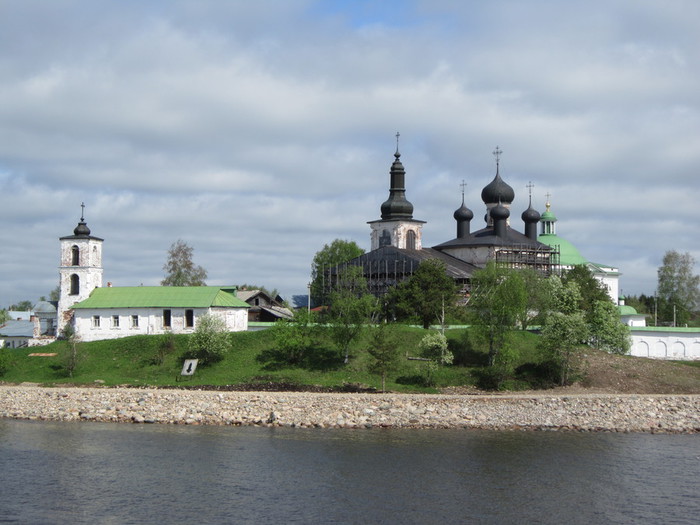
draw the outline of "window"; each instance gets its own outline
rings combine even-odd
[[[114,328],[119,328],[119,316],[117,315],[113,315],[111,318],[111,327]]]
[[[92,318],[92,328],[100,328],[100,316],[98,315],[94,315]]]
[[[407,233],[406,245],[406,249],[413,250],[417,249],[416,248],[416,235],[414,231],[410,229]]]
[[[72,260],[71,264],[74,266],[78,266],[80,264],[79,261],[79,248],[77,245],[73,245],[71,251],[72,256]]]
[[[170,328],[171,326],[171,311],[170,309],[167,309],[163,310],[163,327],[166,328]]]
[[[76,274],[72,274],[70,278],[70,295],[78,295],[80,286],[79,285],[79,276]]]
[[[188,310],[185,310],[185,326],[186,328],[190,328],[194,327],[194,311],[190,309],[186,309]]]
[[[138,315],[131,315],[131,328],[138,328],[139,326],[139,319]]]

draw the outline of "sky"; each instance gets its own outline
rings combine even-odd
[[[380,219],[380,205],[388,196],[390,167],[400,131],[400,153],[406,172],[406,196],[414,205],[414,219],[424,220],[423,246],[434,246],[457,236],[453,213],[461,204],[461,181],[466,182],[465,204],[475,212],[472,231],[483,227],[481,191],[495,176],[494,148],[500,146],[500,175],[517,193],[511,209],[512,226],[522,232],[521,213],[528,207],[528,182],[533,182],[532,205],[542,213],[549,193],[559,235],[573,243],[587,260],[619,267],[622,294],[655,293],[658,266],[667,250],[689,252],[700,261],[700,3],[695,0],[493,0],[487,1],[441,0],[369,1],[249,0],[0,0],[0,307],[48,295],[58,285],[59,237],[72,234],[85,203],[85,219],[93,235],[103,238],[104,281],[116,286],[159,285],[169,246],[180,238],[194,249],[194,262],[206,268],[210,285],[252,284],[278,290],[285,300],[306,292],[313,255],[335,239],[353,240],[369,251],[369,221]]]

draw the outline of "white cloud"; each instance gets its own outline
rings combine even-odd
[[[502,175],[515,188],[514,227],[527,204],[525,183],[535,182],[534,204],[542,211],[545,192],[551,192],[562,234],[592,260],[620,266],[623,290],[635,293],[654,291],[657,267],[666,249],[689,251],[700,257],[696,236],[700,122],[699,7],[694,1],[648,2],[392,2],[381,8],[321,2],[135,2],[66,0],[52,3],[27,1],[5,4],[0,22],[0,212],[5,259],[0,264],[0,306],[47,294],[57,280],[58,237],[71,233],[84,200],[92,233],[105,238],[105,278],[121,284],[158,284],[168,245],[180,237],[195,248],[195,261],[209,270],[211,283],[256,282],[290,295],[305,292],[312,254],[335,238],[349,238],[368,248],[368,221],[377,218],[388,191],[388,173],[397,129],[415,217],[426,221],[425,244],[436,245],[455,236],[452,213],[460,204],[459,182],[467,181],[467,203],[479,221],[484,209],[478,194],[494,175],[493,147],[503,148]]]

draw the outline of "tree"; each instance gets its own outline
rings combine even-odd
[[[518,315],[525,307],[527,300],[524,281],[518,271],[501,266],[494,262],[489,262],[485,268],[474,272],[472,279],[471,295],[468,305],[471,321],[474,326],[475,335],[488,345],[488,363],[490,367],[496,364],[496,359],[501,348],[506,346],[510,334],[515,327]]]
[[[209,364],[221,361],[230,348],[230,341],[228,332],[224,320],[217,316],[210,314],[206,314],[198,317],[195,332],[190,336],[189,343],[190,355],[202,361],[202,364]]]
[[[54,289],[52,289],[49,295],[49,301],[57,302],[60,298],[60,286],[56,286]]]
[[[416,317],[426,330],[444,312],[445,308],[450,308],[454,305],[456,296],[456,286],[452,278],[447,275],[445,264],[437,259],[428,259],[421,263],[414,274],[408,279],[399,284],[390,291],[387,299],[397,318],[407,318]]]
[[[311,277],[311,297],[314,305],[325,305],[329,299],[330,289],[330,283],[326,282],[327,278],[326,271],[329,268],[346,262],[363,254],[364,250],[357,245],[354,241],[336,239],[329,245],[327,244],[319,251],[315,255],[312,262]]]
[[[597,301],[612,301],[604,284],[596,278],[592,272],[587,266],[582,264],[574,266],[573,268],[565,272],[562,279],[563,283],[566,284],[573,282],[577,283],[580,294],[579,309],[585,312],[586,317],[590,322],[594,306]]]
[[[567,314],[560,312],[555,312],[548,316],[542,331],[543,344],[555,365],[560,385],[567,384],[576,368],[576,356],[579,350],[584,347],[588,332],[588,327],[582,310],[574,313]]]
[[[193,252],[193,248],[183,241],[179,239],[173,243],[168,251],[168,258],[162,269],[166,272],[166,276],[161,282],[161,286],[204,286],[207,275],[207,271],[202,267],[194,264],[192,258]]]
[[[381,375],[381,390],[385,393],[385,388],[386,378],[388,374],[396,369],[398,365],[399,355],[399,350],[396,341],[396,336],[393,325],[385,323],[381,323],[372,331],[371,345],[368,351],[371,358],[368,368],[371,373],[375,373]]]
[[[658,269],[658,278],[657,293],[659,301],[659,317],[666,322],[675,322],[676,326],[687,324],[692,313],[698,307],[700,276],[694,274],[695,258],[687,252],[682,254],[674,250],[666,252],[663,258],[662,265]]]
[[[346,364],[349,360],[349,348],[351,343],[358,339],[371,319],[373,314],[376,310],[376,298],[368,292],[366,280],[363,276],[361,267],[349,266],[340,271],[339,279],[330,295],[330,307],[327,318],[332,339],[343,356]]]
[[[11,305],[8,309],[12,311],[28,311],[32,310],[33,306],[32,302],[28,300],[22,300],[24,301],[19,301],[18,303]]]
[[[315,316],[313,312],[309,312],[305,309],[296,310],[295,316],[291,319],[281,319],[276,321],[271,330],[274,336],[275,347],[273,352],[267,352],[265,356],[270,360],[278,363],[281,362],[294,365],[299,365],[304,361],[306,354],[315,344]]]
[[[520,326],[522,330],[526,330],[537,318],[541,318],[546,311],[551,308],[552,286],[550,279],[544,277],[533,269],[526,268],[518,270],[523,281],[526,294],[526,300],[521,311],[517,315]]]
[[[597,301],[594,306],[590,321],[588,325],[592,346],[610,353],[625,355],[629,350],[631,345],[629,329],[621,322],[617,308],[609,301]]]
[[[82,356],[80,350],[80,337],[76,332],[72,324],[67,324],[62,331],[61,338],[65,340],[66,351],[63,357],[63,368],[68,375],[71,379],[80,362]]]

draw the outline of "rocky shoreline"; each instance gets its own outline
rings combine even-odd
[[[573,395],[437,395],[407,394],[343,394],[292,392],[227,392],[163,389],[44,387],[0,385],[0,417],[13,419],[202,425],[249,425],[310,428],[461,428],[488,429],[692,433],[700,433],[700,395],[583,394]]]

